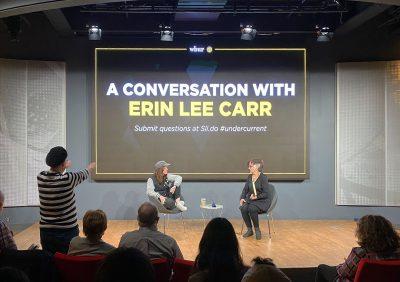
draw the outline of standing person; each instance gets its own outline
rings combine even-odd
[[[16,244],[13,238],[13,233],[3,221],[4,220],[0,220],[0,252],[5,249],[14,249],[16,250],[17,248]],[[3,210],[3,207],[5,199],[5,197],[1,190],[0,193],[0,214]]]
[[[182,176],[176,175],[169,173],[168,167],[170,164],[164,161],[159,161],[154,165],[155,171],[153,176],[148,179],[147,184],[147,194],[148,196],[159,200],[166,209],[171,210],[175,208],[175,207],[182,211],[186,211],[188,209],[184,205],[183,198],[181,194],[182,182]]]
[[[94,169],[96,163],[90,163],[87,168],[77,172],[65,172],[65,170],[71,166],[71,162],[67,160],[68,152],[62,147],[58,146],[51,149],[46,157],[46,164],[51,168],[47,171],[43,171],[38,174],[37,178],[40,202],[40,213],[41,217],[40,224],[40,236],[42,249],[54,254],[56,252],[67,253],[71,239],[79,235],[76,208],[74,188],[89,177],[90,172]]]
[[[207,225],[205,229],[199,245],[199,252],[195,260],[194,272],[189,278],[188,282],[219,282],[223,281],[236,282],[240,282],[244,274],[249,269],[243,263],[238,241],[232,224],[225,218],[213,218]]]
[[[268,187],[268,180],[266,175],[262,173],[263,169],[263,160],[259,159],[253,159],[248,162],[248,168],[250,172],[240,198],[240,209],[242,216],[247,228],[247,232],[243,236],[244,238],[249,237],[253,235],[252,224],[253,222],[254,230],[256,235],[256,239],[259,240],[261,239],[261,232],[259,228],[259,223],[258,214],[267,212],[271,204],[271,199],[269,199],[267,191]]]
[[[364,258],[376,260],[389,259],[400,259],[400,238],[390,221],[383,217],[378,215],[366,215],[359,220],[355,232],[359,246],[353,248],[345,261],[337,266],[330,266],[322,264],[318,266],[316,274],[316,282],[334,281],[347,282],[354,280],[358,265],[361,259]]]

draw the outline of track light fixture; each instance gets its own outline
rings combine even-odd
[[[88,27],[88,39],[91,40],[100,40],[101,38],[102,32],[101,28],[98,27],[100,26],[95,25],[91,25],[89,26]]]
[[[255,37],[257,32],[255,28],[254,29],[252,25],[241,25],[241,40],[253,40]]]
[[[162,41],[166,41],[170,42],[173,41],[174,33],[171,27],[172,26],[168,26],[160,25],[160,40]]]
[[[321,26],[321,27],[317,25],[316,27],[317,33],[317,42],[328,42],[332,39],[333,35],[333,32],[331,32],[329,27],[327,26]]]

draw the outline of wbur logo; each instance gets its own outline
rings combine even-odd
[[[197,47],[195,44],[193,47],[189,47],[189,52],[192,53],[211,53],[213,52],[213,48],[211,46],[203,47]]]

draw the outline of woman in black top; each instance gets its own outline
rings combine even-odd
[[[268,180],[266,175],[262,173],[263,167],[263,160],[253,159],[248,162],[248,168],[250,172],[240,198],[240,208],[242,216],[247,228],[247,232],[242,236],[245,238],[253,235],[252,224],[253,223],[256,235],[256,239],[259,240],[261,239],[261,232],[259,226],[258,214],[267,212],[271,204],[271,199],[269,199],[267,191],[268,187]]]

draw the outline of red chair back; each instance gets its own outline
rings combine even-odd
[[[97,271],[105,256],[72,256],[59,253],[54,254],[54,261],[57,271],[58,269],[60,280],[62,282],[93,282]]]
[[[156,282],[169,282],[170,280],[171,272],[170,261],[165,258],[158,258],[156,259],[152,259],[151,262],[154,269],[155,273]]]
[[[375,281],[396,282],[400,281],[400,260],[380,260],[362,259],[359,263],[355,277],[354,282],[371,282]]]
[[[194,262],[192,261],[185,260],[181,259],[175,259],[173,267],[173,271],[172,278],[171,282],[187,282],[194,266]]]

